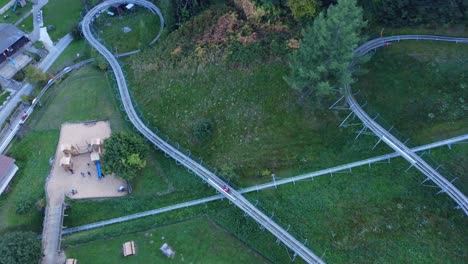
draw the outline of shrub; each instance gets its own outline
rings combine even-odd
[[[40,241],[35,233],[31,232],[18,231],[4,234],[5,235],[0,236],[0,264],[10,264],[33,263],[39,263],[41,255],[41,245]]]
[[[203,118],[195,121],[191,126],[191,133],[193,141],[198,144],[204,143],[210,139],[213,133],[214,127],[212,121],[208,119]]]

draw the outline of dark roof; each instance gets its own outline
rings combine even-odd
[[[7,171],[8,173],[15,160],[9,157],[2,155],[0,155],[0,182],[2,181],[5,176],[7,176]]]
[[[2,52],[12,45],[22,37],[26,34],[20,30],[13,25],[12,24],[0,23],[0,52]]]

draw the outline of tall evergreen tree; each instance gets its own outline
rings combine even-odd
[[[327,14],[322,12],[317,16],[312,25],[302,31],[303,38],[300,42],[300,48],[290,56],[290,62],[291,74],[284,78],[292,88],[302,92],[305,95],[312,95],[315,99],[319,99],[324,96],[331,94],[335,88],[341,88],[347,83],[352,82],[352,73],[350,67],[353,60],[353,52],[361,40],[360,32],[367,25],[363,18],[363,13],[361,8],[356,5],[356,0],[339,0],[336,5],[329,6]]]

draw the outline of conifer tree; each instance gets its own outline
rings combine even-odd
[[[310,95],[315,99],[319,99],[330,94],[336,89],[340,89],[347,83],[352,82],[352,72],[350,68],[353,58],[353,52],[361,40],[360,32],[367,25],[363,18],[363,13],[361,8],[357,6],[356,0],[338,0],[337,4],[329,7],[327,13],[321,12],[315,19],[312,25],[308,26],[302,33],[304,38],[300,41],[300,48],[290,56],[290,62],[291,74],[284,78],[290,86],[306,95]]]

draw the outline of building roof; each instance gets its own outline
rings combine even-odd
[[[12,24],[0,23],[0,52],[2,52],[8,48],[26,34],[20,30],[13,25]]]
[[[2,155],[0,155],[0,182],[2,181],[4,177],[8,176],[7,174],[10,170],[11,166],[13,165],[15,160],[9,157]]]

